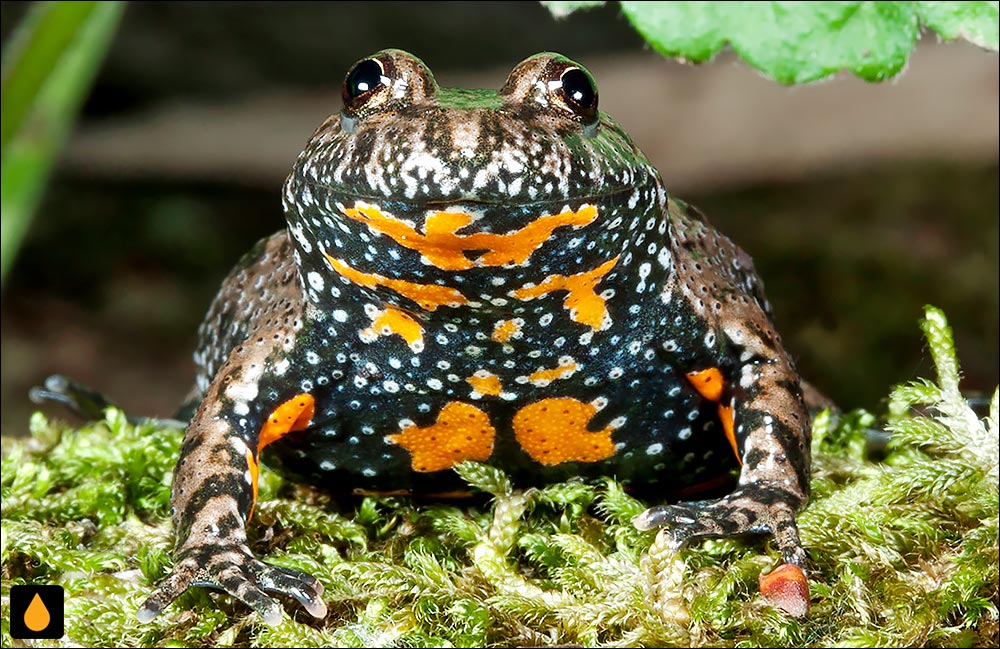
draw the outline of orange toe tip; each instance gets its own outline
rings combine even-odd
[[[760,592],[771,605],[795,617],[803,617],[809,612],[809,588],[807,579],[801,568],[797,565],[786,563],[765,575],[761,575],[759,579]]]

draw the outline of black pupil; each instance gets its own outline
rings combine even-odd
[[[374,89],[381,83],[382,73],[382,68],[375,60],[369,59],[357,64],[349,74],[345,82],[345,89],[348,96],[353,98],[358,97]]]
[[[593,108],[596,102],[596,91],[592,84],[588,75],[578,68],[570,68],[561,75],[562,89],[565,94],[573,103],[582,108]]]

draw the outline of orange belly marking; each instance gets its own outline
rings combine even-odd
[[[415,319],[404,311],[395,307],[387,306],[386,310],[375,313],[371,326],[358,332],[363,342],[373,342],[380,336],[399,335],[405,340],[414,353],[420,353],[423,349],[423,328]]]
[[[336,272],[353,283],[361,286],[370,287],[383,286],[415,302],[422,308],[428,311],[432,311],[441,306],[456,306],[466,304],[468,301],[460,292],[453,288],[434,284],[421,284],[404,280],[389,278],[376,274],[365,273],[351,267],[341,260],[324,255]]]
[[[577,372],[579,366],[571,359],[561,360],[557,367],[549,369],[540,368],[527,377],[527,380],[538,387],[544,387],[555,380],[563,378],[568,378]]]
[[[458,402],[449,402],[440,412],[435,423],[422,428],[414,425],[403,427],[400,433],[385,436],[388,442],[401,446],[410,452],[412,470],[419,472],[431,472],[447,469],[464,460],[485,461],[492,453],[496,432],[485,412],[469,404]]]
[[[504,343],[508,342],[512,338],[519,338],[521,335],[521,330],[524,323],[523,319],[516,318],[507,320],[499,320],[495,324],[491,339],[497,342]]]
[[[595,287],[601,280],[617,263],[618,256],[592,270],[568,276],[559,274],[549,275],[540,284],[520,288],[512,291],[511,296],[521,300],[530,300],[557,291],[566,291],[569,293],[564,300],[564,307],[570,311],[570,317],[573,321],[589,326],[594,331],[600,331],[610,326],[611,320],[606,307],[606,300],[595,292]]]
[[[485,370],[480,370],[465,380],[472,386],[473,390],[481,395],[498,396],[503,392],[502,384],[499,377]]]
[[[540,463],[549,466],[571,461],[594,462],[610,457],[615,453],[615,446],[611,439],[612,427],[608,427],[596,432],[587,431],[587,425],[597,411],[596,406],[571,398],[562,397],[546,399],[530,404],[519,410],[514,417],[513,424],[516,440],[529,456]]]

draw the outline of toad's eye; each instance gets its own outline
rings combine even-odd
[[[343,98],[345,106],[354,109],[364,103],[369,96],[381,86],[390,86],[390,81],[386,76],[382,64],[376,59],[372,58],[361,61],[354,66],[345,79],[343,87]]]
[[[556,85],[558,94],[564,105],[573,112],[587,122],[593,121],[597,117],[598,95],[596,86],[589,73],[578,67],[567,67],[560,75],[558,81],[550,86]]]

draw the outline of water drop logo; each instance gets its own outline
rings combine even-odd
[[[11,587],[10,600],[10,632],[12,637],[18,639],[60,639],[64,634],[64,592],[61,586],[20,585]]]
[[[36,593],[33,598],[24,616],[24,623],[32,632],[42,632],[48,627],[51,621],[51,616],[38,593]]]

